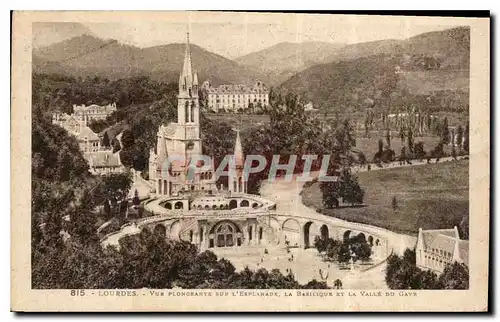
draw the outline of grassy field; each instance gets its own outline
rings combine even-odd
[[[315,183],[302,191],[302,197],[304,204],[317,209],[324,214],[350,221],[364,223],[389,229],[393,231],[415,235],[420,227],[427,229],[449,228],[459,224],[463,215],[469,212],[469,178],[468,174],[469,164],[468,159],[456,162],[450,162],[402,168],[398,168],[360,173],[358,178],[361,186],[365,189],[365,207],[329,209],[324,209],[319,184]],[[392,209],[392,200],[394,196],[397,201],[397,210]]]

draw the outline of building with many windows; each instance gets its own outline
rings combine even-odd
[[[207,109],[217,112],[237,112],[250,109],[252,112],[257,111],[268,106],[269,102],[269,90],[262,82],[258,81],[251,87],[244,85],[221,85],[217,87],[212,87],[209,81],[205,81],[202,87],[206,100]]]
[[[438,273],[442,273],[447,264],[453,264],[455,261],[467,265],[469,260],[469,244],[468,240],[461,240],[459,234],[457,227],[456,226],[452,229],[422,230],[420,227],[416,248],[416,266],[422,269],[429,269]]]
[[[71,117],[81,122],[86,125],[91,121],[96,120],[104,120],[110,115],[117,110],[116,103],[112,103],[105,106],[101,106],[94,104],[89,106],[81,105],[73,105],[73,114],[59,113],[53,113],[53,123],[63,126],[62,125],[63,122]]]
[[[117,110],[116,103],[112,103],[104,106],[100,106],[95,104],[89,106],[81,105],[73,105],[73,115],[83,121],[88,122],[94,120],[104,120],[110,115]]]

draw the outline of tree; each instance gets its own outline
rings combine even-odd
[[[426,155],[426,153],[424,149],[424,143],[420,141],[414,145],[414,152],[415,158],[419,159],[423,159]]]
[[[346,202],[352,205],[357,204],[362,204],[364,197],[364,190],[360,186],[356,177],[344,171],[341,187],[341,196],[344,202]]]
[[[329,182],[331,181],[320,182],[320,189],[322,193],[323,204],[327,208],[339,207],[339,202],[338,200],[341,196],[341,183],[338,181]]]
[[[410,155],[413,155],[414,150],[413,133],[412,129],[410,127],[408,130],[407,143],[408,141],[408,151]]]
[[[387,145],[390,149],[391,145],[391,136],[390,131],[388,128],[386,131],[386,137]]]
[[[447,117],[446,116],[442,124],[441,131],[441,142],[445,145],[450,143],[450,137],[448,121]]]
[[[398,208],[398,203],[396,197],[397,196],[393,196],[391,203],[391,205],[394,211],[395,210]]]
[[[469,214],[467,211],[462,217],[462,219],[458,227],[460,234],[461,239],[465,239],[468,240],[469,238]]]
[[[452,145],[452,150],[451,154],[454,160],[457,160],[457,155],[455,147],[455,145]]]
[[[315,236],[314,243],[314,247],[319,251],[317,252],[321,253],[327,250],[327,245],[328,247],[327,240],[320,236]]]
[[[437,274],[429,270],[421,270],[416,273],[411,284],[413,290],[414,289],[439,289],[441,288],[439,283]]]
[[[102,145],[105,147],[109,147],[110,145],[110,140],[108,134],[107,130],[106,132],[105,130],[102,141]]]
[[[333,249],[337,249],[337,255],[336,253],[337,261],[341,263],[346,263],[350,261],[351,259],[351,254],[349,246],[345,243],[344,243]]]
[[[443,146],[443,142],[439,142],[435,148],[431,152],[431,156],[436,158],[440,158],[444,156]]]
[[[469,125],[467,122],[464,133],[463,149],[467,155],[468,153],[469,155]]]
[[[382,153],[381,160],[381,161],[385,163],[389,163],[395,160],[395,154],[394,150],[393,150],[388,147],[386,147]]]
[[[404,142],[405,136],[404,128],[402,127],[400,127],[400,134],[401,146],[404,146]]]
[[[455,262],[452,264],[448,264],[439,278],[439,282],[442,286],[443,289],[469,289],[469,270],[467,266],[462,263]]]
[[[383,150],[383,143],[382,139],[379,139],[378,144],[378,153],[380,153],[380,156],[382,154]]]
[[[132,149],[123,149],[119,151],[120,161],[124,167],[125,166],[127,168],[133,168],[134,166],[134,161],[135,151]]]
[[[322,281],[318,281],[315,279],[313,279],[303,286],[304,289],[327,289],[328,287],[326,282]]]
[[[403,162],[407,160],[408,159],[406,153],[406,148],[404,145],[401,149],[399,160],[399,161],[403,161]]]
[[[134,136],[131,130],[127,129],[122,132],[121,141],[122,145],[124,150],[130,149],[133,147],[135,140]]]
[[[121,150],[121,145],[119,141],[115,137],[112,141],[113,148],[112,152],[115,153]]]
[[[464,130],[462,126],[460,124],[457,129],[456,138],[456,140],[459,151],[463,150],[462,149],[464,137]]]
[[[135,189],[134,194],[134,196],[132,201],[133,205],[138,206],[140,204],[140,200],[139,195],[137,189]]]

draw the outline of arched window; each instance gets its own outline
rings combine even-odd
[[[227,223],[222,223],[216,230],[216,237],[217,247],[230,247],[234,246],[235,231],[231,224]]]
[[[193,100],[191,103],[191,114],[190,112],[191,116],[191,122],[195,122],[195,104]]]
[[[189,122],[188,115],[189,102],[187,100],[185,103],[184,116],[184,118],[186,123]]]

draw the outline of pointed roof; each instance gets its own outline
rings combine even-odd
[[[419,230],[419,239],[421,234],[421,236],[424,247],[439,251],[440,250],[451,253],[467,265],[469,260],[469,240],[461,240],[459,234],[458,230],[456,227],[451,229]],[[454,253],[459,252],[456,254]]]
[[[191,57],[190,50],[189,37],[189,33],[187,33],[187,41],[185,51],[183,66],[181,74],[181,79],[184,83],[185,81],[186,88],[188,88],[192,85],[193,79],[192,70]]]
[[[94,132],[88,126],[84,125],[82,125],[79,132],[76,136],[78,140],[82,141],[86,140],[91,141],[97,141],[99,140],[99,136]]]
[[[234,151],[235,165],[238,166],[243,166],[244,162],[244,156],[241,141],[240,137],[239,130],[236,130],[237,134]]]
[[[114,153],[110,150],[104,150],[106,151],[101,151],[91,152],[87,153],[87,158],[91,166],[96,167],[118,167],[122,166],[121,161],[119,157],[119,153]]]

